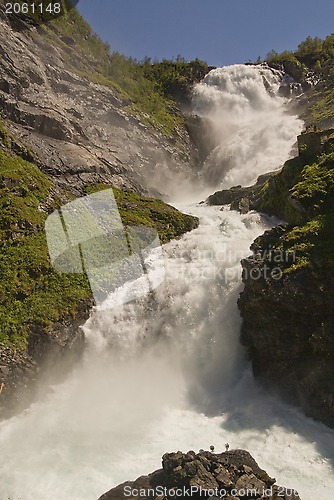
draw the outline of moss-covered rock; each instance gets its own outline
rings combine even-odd
[[[270,477],[267,472],[260,468],[252,456],[246,450],[233,450],[215,454],[201,450],[197,455],[193,450],[186,453],[178,452],[164,454],[162,458],[162,468],[146,476],[142,476],[134,481],[129,481],[115,487],[100,497],[99,500],[120,500],[126,497],[132,500],[139,496],[144,500],[162,497],[166,500],[172,500],[176,496],[182,500],[190,497],[195,499],[218,497],[227,499],[247,497],[245,493],[249,492],[247,498],[275,500],[279,497],[283,499],[301,500],[297,491],[278,486],[275,479]]]
[[[54,182],[33,163],[22,159],[10,148],[12,143],[8,142],[6,151],[0,149],[0,273],[1,277],[0,292],[0,342],[6,345],[24,348],[31,333],[38,328],[46,330],[67,315],[75,316],[76,308],[81,301],[91,297],[90,285],[84,275],[68,274],[59,273],[52,268],[48,253],[44,225],[49,214],[61,206],[74,199],[72,194],[60,189]],[[135,193],[123,191],[115,188],[114,193],[124,225],[145,226],[157,228],[162,244],[196,227],[198,219],[184,214],[160,200],[141,196]],[[106,185],[90,185],[86,187],[86,194],[110,187]]]
[[[239,300],[239,306],[243,320],[241,338],[249,353],[255,374],[270,388],[276,388],[281,395],[303,408],[308,415],[334,427],[334,374],[332,361],[334,354],[334,318],[333,314],[334,290],[334,208],[333,201],[334,177],[334,157],[332,153],[322,155],[309,166],[303,156],[289,160],[281,171],[269,179],[262,189],[258,202],[258,209],[268,214],[277,216],[289,223],[267,232],[252,244],[253,256],[243,261],[243,279],[245,286]]]

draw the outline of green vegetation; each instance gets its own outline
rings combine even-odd
[[[303,225],[297,226],[287,234],[284,244],[284,249],[295,253],[295,262],[292,266],[285,271],[290,272],[305,267],[309,268],[321,281],[332,281],[334,278],[334,253],[333,249],[334,241],[334,210],[316,217],[307,222]]]
[[[1,277],[0,294],[0,341],[6,344],[24,347],[27,335],[36,328],[46,328],[67,314],[75,315],[77,303],[91,294],[84,276],[60,274],[53,270],[48,257],[44,226],[47,215],[43,206],[47,203],[50,210],[56,209],[60,205],[59,198],[53,194],[51,181],[35,165],[20,158],[0,151],[0,273]]]
[[[293,225],[283,238],[277,241],[273,248],[295,254],[294,262],[287,262],[284,272],[289,273],[305,268],[311,269],[312,273],[322,282],[334,279],[334,153],[321,155],[312,165],[305,164],[302,158],[298,157],[288,161],[280,172],[267,181],[262,190],[259,209],[264,212],[279,217]]]
[[[161,242],[165,243],[177,237],[194,228],[197,224],[197,220],[193,217],[182,213],[160,200],[140,196],[134,193],[126,192],[114,188],[114,193],[119,209],[123,224],[128,225],[138,226],[142,225],[155,228],[157,229]]]
[[[267,62],[273,64],[282,64],[288,62],[294,63],[307,70],[312,70],[318,73],[325,73],[326,75],[334,77],[333,67],[334,59],[334,33],[323,40],[317,37],[313,38],[308,36],[305,41],[300,43],[296,51],[285,51],[280,54],[273,50],[267,54],[266,59]]]
[[[44,227],[48,214],[60,207],[66,198],[69,202],[73,197],[59,190],[50,178],[42,172],[36,165],[17,156],[11,148],[10,135],[1,126],[0,137],[4,136],[0,153],[0,273],[1,277],[0,290],[0,342],[20,348],[24,348],[28,335],[33,332],[47,329],[68,314],[75,318],[78,302],[91,297],[91,290],[84,274],[61,274],[52,268],[48,253]],[[157,229],[163,243],[195,227],[197,220],[191,216],[185,215],[161,201],[140,196],[136,194],[114,189],[115,195],[124,224],[149,226]],[[87,186],[86,194],[111,186]]]
[[[143,226],[155,228],[158,232],[161,243],[165,243],[180,236],[196,227],[198,222],[196,218],[190,215],[184,214],[173,207],[158,199],[142,196],[130,191],[125,191],[112,187],[122,221],[125,226]],[[104,184],[86,185],[86,193],[89,194],[105,189],[110,189],[110,186]]]
[[[291,189],[291,196],[299,201],[307,214],[312,215],[326,211],[333,206],[334,184],[334,155],[332,152],[331,154],[322,156],[319,160],[319,162],[310,166],[306,165],[302,172],[300,181]]]
[[[276,65],[283,65],[288,73],[298,81],[302,81],[311,70],[320,80],[313,92],[311,98],[311,104],[306,111],[304,117],[307,122],[314,123],[328,127],[334,122],[334,33],[324,39],[308,37],[298,47],[295,52],[285,51],[279,55],[276,51],[272,51],[267,55],[266,59],[269,64]]]
[[[165,96],[170,99],[177,99],[184,98],[188,94],[189,90],[194,83],[202,80],[208,71],[208,67],[207,63],[198,59],[188,62],[184,60],[181,56],[178,56],[175,61],[171,61],[165,59],[160,62],[154,62],[152,65],[150,58],[146,58],[141,64],[146,78],[150,79]]]

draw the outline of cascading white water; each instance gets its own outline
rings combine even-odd
[[[238,341],[240,321],[236,303],[241,286],[240,258],[248,255],[250,242],[274,223],[254,213],[243,215],[226,210],[194,204],[179,207],[201,218],[200,227],[163,247],[167,279],[150,296],[110,309],[103,307],[93,313],[85,328],[88,345],[84,359],[63,384],[54,387],[47,397],[22,414],[0,424],[0,500],[93,500],[116,484],[159,468],[161,455],[167,451],[207,448],[214,443],[218,452],[227,440],[233,448],[244,448],[250,451],[263,467],[283,485],[299,490],[302,500],[317,498],[330,500],[334,492],[333,466],[334,458],[334,431],[308,419],[299,412],[262,392],[253,379],[250,368]],[[261,78],[250,82],[249,99],[262,93],[255,86],[263,86]],[[201,99],[204,107],[205,91],[210,104],[211,87],[204,85]],[[253,164],[241,163],[245,176]],[[235,91],[230,99],[240,100]],[[240,133],[236,123],[235,134]]]
[[[225,189],[237,184],[249,185],[256,181],[257,177],[261,174],[278,169],[286,160],[289,156],[296,139],[302,128],[302,121],[288,113],[287,105],[288,99],[281,97],[279,91],[284,75],[280,72],[265,66],[239,65],[233,65],[228,67],[212,70],[194,90],[194,106],[196,114],[207,118],[212,126],[210,132],[214,139],[216,147],[207,159],[201,174],[205,182],[215,188]]]

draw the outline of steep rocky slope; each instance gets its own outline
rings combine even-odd
[[[283,68],[286,72],[294,78],[295,85],[303,90],[304,94],[297,100],[296,104],[306,124],[316,124],[322,128],[334,127],[334,96],[333,87],[334,65],[334,35],[332,34],[323,39],[316,37],[313,38],[309,36],[299,44],[298,48],[294,51],[285,51],[280,54],[274,51],[270,52],[267,56],[267,62],[275,68]]]
[[[300,152],[299,156],[286,162],[281,171],[260,179],[256,185],[249,188],[237,187],[213,194],[208,201],[213,204],[230,203],[231,207],[240,211],[254,209],[269,215],[278,217],[285,222],[255,240],[251,248],[253,254],[242,262],[244,289],[240,296],[239,307],[243,318],[241,340],[247,348],[253,367],[254,374],[270,389],[275,390],[290,402],[296,404],[304,410],[305,414],[334,427],[334,372],[332,359],[334,355],[334,319],[333,312],[334,290],[334,163],[332,130],[302,134],[299,138]]]
[[[58,184],[77,192],[78,188],[86,183],[108,182],[119,188],[126,187],[153,194],[159,191],[168,193],[168,181],[178,175],[184,179],[193,176],[196,159],[180,113],[174,108],[161,104],[162,109],[137,109],[130,91],[119,87],[112,78],[107,78],[102,72],[100,57],[106,57],[102,48],[91,33],[89,28],[73,9],[67,17],[42,26],[27,25],[24,18],[8,18],[0,4],[0,113],[10,131],[25,142],[40,160],[44,172],[52,176]],[[151,95],[152,102],[156,96]]]
[[[88,319],[93,302],[90,288],[86,276],[57,273],[52,267],[48,254],[44,226],[47,215],[78,197],[112,186],[123,225],[141,225],[155,227],[163,243],[197,226],[197,219],[181,213],[160,200],[143,196],[162,191],[167,195],[170,176],[180,176],[186,183],[195,173],[196,157],[181,115],[174,104],[153,93],[150,97],[159,101],[150,110],[151,114],[145,112],[145,101],[135,104],[133,92],[120,87],[103,72],[104,59],[109,57],[104,46],[74,9],[67,16],[51,23],[39,25],[23,16],[5,16],[2,0],[0,6],[0,239],[0,418],[28,405],[36,388],[36,379],[48,376],[52,381],[52,371],[65,373],[84,350],[84,338],[80,326]],[[129,75],[132,88],[137,84]]]
[[[313,158],[301,156],[286,163],[282,171],[269,179],[262,191],[258,206],[259,210],[281,218],[291,224],[276,228],[256,240],[252,246],[253,256],[243,262],[245,288],[240,297],[239,305],[243,319],[242,332],[242,341],[248,348],[253,365],[254,373],[262,379],[271,387],[275,387],[282,395],[303,408],[306,414],[334,427],[334,373],[332,360],[334,353],[334,319],[332,306],[334,297],[334,209],[333,202],[334,160],[333,153],[324,153],[319,158]]]
[[[265,498],[269,500],[283,499],[299,500],[298,493],[293,490],[278,486],[275,479],[270,477],[265,471],[261,469],[253,458],[246,450],[232,450],[220,454],[216,454],[204,451],[197,454],[193,451],[186,453],[179,452],[175,453],[166,453],[162,458],[162,469],[158,470],[147,476],[143,476],[134,481],[125,483],[118,486],[101,496],[99,500],[122,500],[126,498],[133,500],[139,497],[145,499],[161,499],[170,500],[176,497],[182,499],[191,497],[195,499],[206,498],[216,498],[229,499],[250,498],[257,500]]]

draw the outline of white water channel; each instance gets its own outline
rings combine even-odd
[[[239,65],[234,65],[229,67],[213,69],[194,90],[194,109],[197,114],[206,118],[210,127],[210,137],[216,147],[206,160],[201,176],[205,183],[217,189],[229,187],[240,184],[244,186],[254,183],[259,175],[278,169],[287,159],[296,140],[296,135],[301,131],[302,123],[296,116],[292,116],[289,112],[289,101],[279,96],[279,89],[282,83],[282,73],[265,66]]]
[[[274,223],[255,213],[243,215],[227,210],[190,203],[179,208],[200,217],[200,227],[165,246],[163,250],[167,278],[150,296],[110,309],[94,311],[85,328],[88,346],[83,361],[75,367],[65,382],[54,387],[48,396],[23,413],[0,424],[0,500],[95,500],[114,485],[160,468],[162,454],[168,451],[208,449],[212,443],[220,452],[229,441],[231,448],[246,448],[266,471],[276,478],[279,484],[298,490],[302,500],[321,499],[332,500],[334,492],[334,431],[305,417],[297,410],[264,393],[253,380],[250,366],[239,343],[240,319],[236,302],[242,286],[240,259],[248,255],[251,241]],[[281,114],[285,103],[274,95],[270,97]],[[290,136],[285,152],[286,158],[292,145]],[[251,167],[245,162],[243,166],[244,176]],[[295,136],[301,124],[295,118]],[[257,84],[262,94],[263,78]]]

